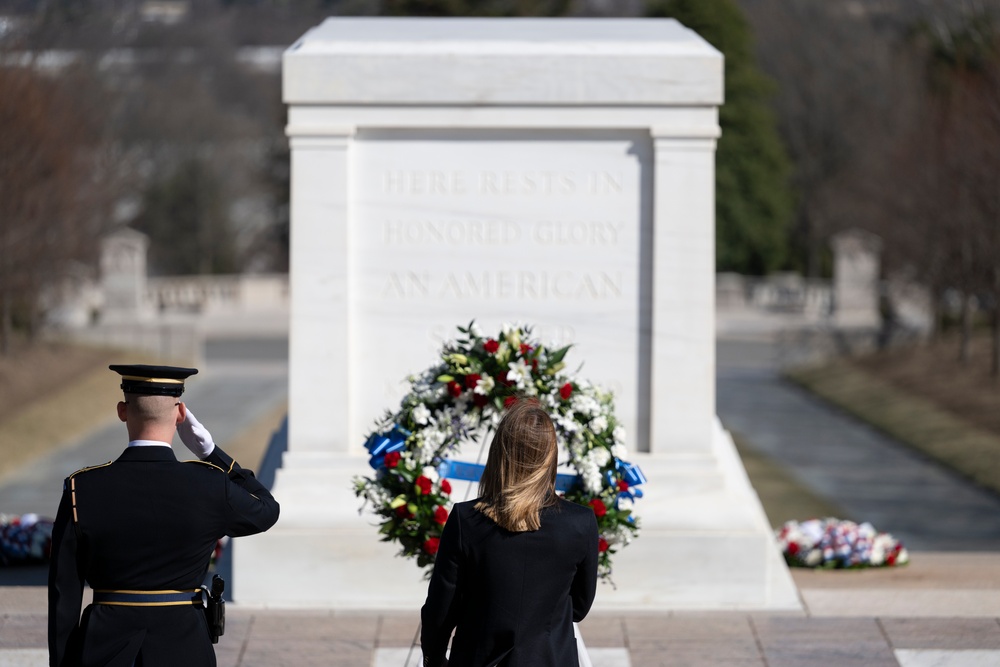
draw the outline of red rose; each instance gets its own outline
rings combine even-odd
[[[428,478],[422,475],[416,479],[415,483],[417,487],[423,495],[427,495],[431,493],[433,482]]]
[[[439,506],[434,510],[434,521],[439,524],[444,525],[447,521],[449,512],[443,507]]]
[[[424,542],[423,547],[424,551],[429,554],[433,555],[437,553],[439,549],[440,539],[436,537],[430,537]]]
[[[537,372],[539,363],[537,358],[533,359],[531,363],[531,367],[533,372]]]
[[[517,402],[517,396],[509,396],[504,399],[504,408],[508,408]]]
[[[450,381],[447,386],[448,392],[454,397],[459,397],[462,392],[462,387],[458,383],[454,381]]]
[[[488,397],[484,395],[478,394],[473,394],[473,400],[474,406],[480,408],[484,407],[489,401]]]
[[[474,389],[479,380],[481,379],[481,375],[477,374],[472,374],[465,376],[465,384],[466,388],[470,389]]]
[[[504,386],[509,387],[515,383],[507,379],[508,371],[503,371],[498,374],[496,378],[497,382]]]
[[[450,484],[447,479],[442,479],[440,483],[440,488],[443,493],[448,494],[452,493],[452,488]]]
[[[499,342],[493,339],[488,339],[484,344],[484,349],[487,353],[491,354],[495,354],[499,348]]]
[[[886,559],[886,561],[887,565],[891,566],[895,565],[897,559],[897,555],[894,553],[895,554],[890,554]]]
[[[406,505],[401,505],[395,509],[395,513],[397,517],[404,519],[412,518],[413,515],[410,513]]]
[[[787,550],[790,555],[794,556],[799,552],[799,548],[798,543],[792,542],[788,544]]]
[[[598,551],[601,553],[608,551],[609,546],[608,542],[602,537],[599,537],[598,546]]]
[[[520,346],[520,351],[523,357],[529,354],[533,348],[530,345],[523,343]]]
[[[401,458],[401,454],[398,452],[391,452],[385,455],[385,465],[389,468],[396,468]]]
[[[596,516],[601,517],[605,516],[608,510],[602,500],[598,498],[594,498],[587,504],[592,507]]]
[[[561,387],[559,391],[560,395],[563,400],[568,400],[572,394],[573,388],[571,383],[567,382]]]
[[[621,492],[627,491],[629,488],[629,484],[627,481],[623,480],[619,480],[617,483],[618,490]]]

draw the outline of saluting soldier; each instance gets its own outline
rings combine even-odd
[[[211,555],[220,537],[249,535],[267,530],[278,520],[279,504],[256,478],[213,443],[212,437],[180,400],[185,381],[197,369],[141,365],[111,365],[110,369],[120,374],[124,400],[117,404],[118,417],[126,424],[130,441],[124,452],[112,462],[80,470],[66,479],[54,527],[49,582],[49,646],[51,667],[141,667],[214,666],[216,661],[200,588],[206,576]],[[170,444],[175,431],[199,460],[178,462]],[[94,591],[93,603],[80,615],[85,580]]]

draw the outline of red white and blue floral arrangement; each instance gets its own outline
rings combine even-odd
[[[354,478],[355,492],[380,518],[379,530],[383,541],[399,542],[401,556],[412,557],[429,574],[452,503],[452,480],[477,481],[484,466],[450,459],[463,442],[487,443],[507,408],[517,400],[535,399],[546,409],[554,423],[560,447],[560,468],[574,468],[575,474],[558,474],[556,488],[567,500],[593,508],[599,528],[599,577],[610,581],[613,554],[637,536],[640,524],[632,512],[634,499],[643,496],[638,486],[646,480],[637,466],[626,461],[625,430],[615,417],[613,395],[567,371],[565,358],[571,346],[552,348],[533,338],[529,326],[504,325],[498,333],[486,337],[475,322],[458,329],[460,336],[444,344],[439,363],[419,375],[408,377],[409,389],[396,411],[389,411],[365,440],[374,475]]]
[[[16,516],[0,514],[0,566],[29,565],[41,564],[48,561],[51,550],[53,523],[50,519],[42,518],[35,514],[27,514]]]
[[[908,563],[909,555],[903,544],[889,533],[879,532],[869,523],[858,523],[832,518],[807,520],[803,522],[788,521],[776,532],[780,547],[788,564],[795,567],[835,569],[897,566]]]

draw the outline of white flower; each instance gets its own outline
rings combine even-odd
[[[593,397],[582,393],[578,393],[571,398],[570,405],[571,410],[575,412],[591,418],[596,417],[601,414],[601,406]]]
[[[824,532],[823,522],[817,519],[810,519],[799,524],[799,529],[811,545],[812,544],[819,544]]]
[[[592,494],[597,494],[601,492],[603,488],[602,479],[599,468],[590,457],[584,457],[579,464],[578,470],[583,480],[584,486],[587,491]]]
[[[597,466],[601,467],[606,466],[612,456],[609,451],[603,447],[597,447],[591,451],[590,456]]]
[[[627,448],[623,444],[617,443],[611,447],[611,454],[615,457],[619,459],[625,459],[628,453]]]
[[[603,488],[602,482],[602,478],[598,470],[594,472],[588,472],[588,474],[584,475],[584,484],[587,491],[592,494],[597,494],[601,492]]]
[[[590,423],[590,428],[594,434],[600,434],[607,430],[608,424],[607,418],[602,415],[593,419]]]
[[[567,416],[561,416],[557,418],[558,425],[566,432],[570,434],[576,433],[579,429],[579,423],[571,417]]]
[[[418,439],[414,445],[412,450],[417,461],[422,462],[430,460],[433,454],[434,449],[428,445],[428,443],[422,440]]]
[[[423,431],[424,444],[428,449],[435,450],[442,446],[446,440],[446,436],[441,430],[428,428]]]
[[[482,330],[476,322],[473,322],[470,327],[470,332],[474,337],[478,338],[482,338],[483,336]]]
[[[458,397],[454,399],[454,407],[461,412],[467,411],[471,400],[471,393],[467,391],[463,391]]]
[[[530,382],[530,370],[523,359],[518,359],[517,361],[508,363],[507,381],[516,382],[518,389],[526,389]]]
[[[614,442],[617,444],[623,444],[625,440],[626,436],[626,431],[624,427],[620,424],[615,426],[612,433]]]
[[[412,410],[411,415],[416,423],[420,425],[426,425],[431,415],[430,410],[422,403]]]
[[[819,549],[811,549],[808,553],[805,558],[805,562],[807,566],[813,567],[817,566],[821,562],[823,555]]]
[[[437,469],[431,466],[427,466],[422,469],[421,474],[429,479],[433,482],[438,481],[439,475]]]
[[[495,386],[495,379],[488,375],[483,375],[477,382],[473,392],[484,396],[488,396]]]
[[[618,509],[623,511],[632,510],[634,505],[633,500],[627,496],[620,496],[617,501],[617,505]]]

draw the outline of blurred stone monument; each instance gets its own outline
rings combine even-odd
[[[149,318],[152,314],[145,300],[146,294],[148,237],[143,233],[127,228],[123,228],[102,238],[100,260],[100,284],[103,295],[101,318],[102,323],[130,323]]]
[[[598,608],[667,609],[798,608],[798,596],[734,448],[715,416],[714,307],[714,158],[723,88],[723,56],[694,33],[671,20],[328,19],[287,50],[284,57],[284,100],[288,104],[292,170],[291,332],[288,446],[273,489],[283,508],[276,529],[238,544],[233,554],[238,603],[250,605],[351,608],[418,608],[427,586],[412,563],[394,558],[396,546],[379,542],[372,517],[359,516],[351,476],[370,473],[362,443],[374,420],[399,403],[405,376],[434,365],[441,342],[473,318],[488,332],[507,320],[533,324],[542,340],[574,344],[573,359],[584,364],[581,377],[614,389],[634,458],[650,478],[638,507],[643,534],[616,557],[616,589],[601,587]]]
[[[834,322],[838,328],[853,329],[877,329],[881,323],[880,303],[881,239],[875,235],[856,228],[836,234],[831,241],[834,259],[833,278]]]

